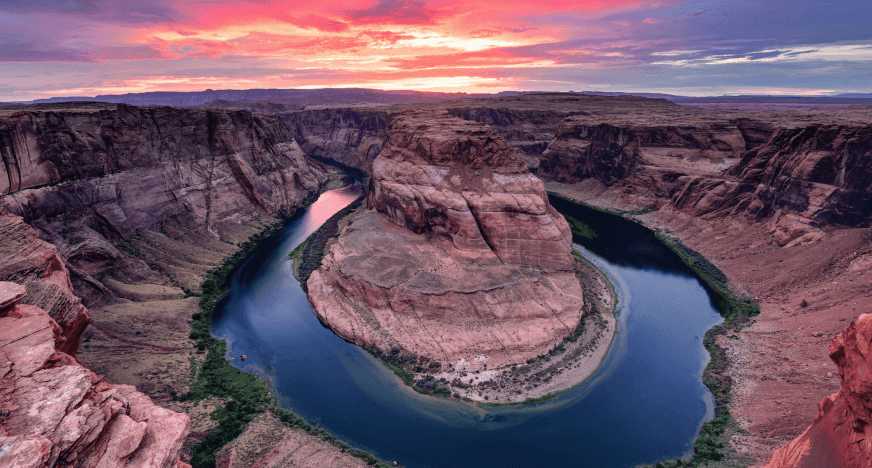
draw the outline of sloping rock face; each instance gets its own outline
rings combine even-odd
[[[841,380],[841,390],[820,402],[818,416],[811,426],[791,443],[775,451],[766,468],[813,468],[826,466],[848,468],[866,468],[872,463],[872,314],[864,314],[855,320],[843,334],[834,339],[830,347],[830,356],[838,367]]]
[[[549,205],[542,182],[528,172],[524,160],[492,131],[479,124],[455,118],[442,111],[405,112],[393,118],[387,145],[374,163],[366,210],[352,216],[328,251],[321,268],[308,279],[309,294],[321,319],[338,333],[356,343],[390,352],[400,349],[441,362],[492,368],[525,361],[550,349],[575,328],[580,318],[582,291],[574,272],[570,232],[564,219]]]
[[[0,210],[21,216],[29,224],[38,228],[41,237],[56,245],[72,273],[73,287],[89,306],[113,302],[118,295],[104,280],[109,276],[123,284],[141,283],[170,285],[196,291],[200,282],[199,275],[188,275],[185,268],[162,268],[149,260],[151,250],[162,250],[174,240],[202,236],[208,239],[198,245],[209,247],[209,236],[214,240],[238,238],[243,225],[265,221],[292,213],[326,181],[324,170],[306,160],[290,129],[276,118],[260,116],[244,111],[210,111],[120,106],[116,108],[60,112],[22,112],[0,121],[0,150],[4,164],[0,169]]]
[[[311,157],[330,160],[369,173],[373,162],[382,149],[387,138],[388,122],[388,113],[380,111],[365,109],[323,109],[281,114],[281,120],[294,130],[296,140],[307,155]]]
[[[589,117],[565,120],[542,157],[538,173],[547,179],[563,183],[577,183],[594,179],[617,197],[642,199],[659,207],[667,204],[689,214],[706,218],[745,217],[754,222],[764,222],[781,245],[809,242],[819,238],[824,226],[867,226],[872,218],[872,128],[836,125],[813,125],[801,127],[773,128],[770,124],[750,119],[736,119],[719,123],[702,123],[698,126],[660,126],[592,124]]]
[[[158,467],[180,466],[178,454],[188,430],[188,417],[159,407],[131,386],[112,385],[82,366],[71,356],[58,349],[65,339],[57,323],[43,310],[34,306],[15,303],[24,297],[24,287],[15,283],[0,282],[0,368],[3,375],[0,381],[0,465],[14,467],[72,466],[93,467],[103,466]]]
[[[744,152],[746,146],[745,133],[740,125],[729,123],[706,123],[698,126],[686,125],[656,125],[596,123],[589,117],[566,120],[559,128],[554,140],[543,154],[539,174],[549,179],[569,183],[577,182],[589,178],[597,179],[607,185],[611,185],[637,172],[698,173],[706,170],[714,172],[725,169]]]
[[[290,129],[274,118],[259,116],[243,111],[229,112],[119,106],[115,109],[86,112],[25,112],[11,117],[0,125],[4,166],[0,173],[3,207],[28,219],[50,217],[88,208],[111,228],[123,233],[138,229],[153,228],[167,218],[189,217],[194,224],[213,229],[220,221],[252,211],[270,213],[292,212],[307,193],[317,188],[320,176],[305,161]]]
[[[738,177],[740,189],[734,199],[740,207],[759,217],[771,216],[780,210],[798,214],[817,223],[851,226],[866,225],[872,218],[872,127],[811,126],[802,128],[779,129],[767,143],[746,153],[741,162],[729,172]]]
[[[21,218],[13,215],[0,215],[0,274],[0,278],[16,281],[27,285],[27,294],[23,301],[46,310],[53,320],[61,326],[63,339],[59,344],[59,349],[64,352],[74,354],[79,344],[79,338],[90,320],[89,313],[74,292],[69,273],[55,246],[39,239],[37,232]]]
[[[269,412],[265,412],[253,420],[242,434],[224,447],[216,456],[216,464],[218,468],[247,468],[251,467],[270,468],[299,467],[327,467],[360,468],[368,466],[366,463],[322,439],[302,430],[290,428]]]
[[[306,158],[294,137],[295,130],[276,117],[242,111],[151,108],[81,104],[76,106],[36,108],[2,114],[0,123],[0,277],[27,284],[28,294],[21,302],[42,307],[55,319],[66,339],[58,345],[62,351],[75,354],[87,366],[114,382],[133,384],[160,403],[174,406],[174,396],[186,393],[197,353],[189,337],[191,316],[199,310],[197,294],[206,272],[218,265],[252,235],[299,209],[326,184],[332,170]]]

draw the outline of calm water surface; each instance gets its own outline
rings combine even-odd
[[[216,316],[213,332],[229,341],[233,364],[271,379],[282,404],[353,445],[410,467],[532,467],[553,466],[624,467],[687,454],[701,423],[711,415],[711,396],[700,380],[707,357],[701,340],[706,330],[721,320],[704,288],[691,272],[645,228],[610,215],[553,201],[559,210],[571,210],[600,234],[581,248],[613,278],[621,297],[619,332],[605,363],[591,380],[544,403],[510,408],[484,408],[422,396],[411,391],[367,353],[335,336],[318,322],[305,295],[292,274],[288,253],[337,211],[355,199],[359,192],[354,187],[326,192],[303,215],[290,222],[279,234],[263,243],[234,273],[230,294]],[[238,360],[240,353],[249,355],[244,363]]]

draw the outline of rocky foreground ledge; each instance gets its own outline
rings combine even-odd
[[[387,144],[373,164],[371,188],[365,208],[347,219],[337,239],[329,245],[321,267],[308,279],[308,291],[320,319],[340,335],[379,354],[396,365],[436,376],[426,387],[474,399],[495,399],[500,392],[468,391],[472,383],[500,380],[494,368],[507,371],[549,352],[578,328],[586,300],[571,251],[571,232],[565,220],[549,204],[542,181],[530,174],[522,157],[487,127],[437,111],[410,111],[393,117]]]
[[[11,467],[73,466],[94,467],[175,467],[189,466],[179,461],[179,451],[188,432],[189,420],[187,416],[156,406],[149,398],[128,385],[111,385],[100,376],[81,366],[74,357],[62,351],[65,339],[58,324],[42,308],[18,303],[25,297],[25,287],[16,283],[0,282],[0,371],[3,375],[0,381],[0,466]]]

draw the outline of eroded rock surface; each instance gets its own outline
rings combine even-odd
[[[407,112],[394,117],[387,145],[373,164],[371,188],[367,201],[369,209],[353,215],[329,249],[320,270],[313,273],[308,282],[310,296],[321,319],[344,338],[389,353],[401,349],[446,364],[472,369],[499,367],[519,363],[549,350],[574,329],[580,318],[583,291],[574,273],[570,231],[564,219],[549,205],[542,182],[528,172],[524,160],[495,133],[481,125],[450,116],[443,111]]]
[[[759,302],[762,313],[748,327],[721,342],[732,362],[728,372],[733,384],[731,412],[744,431],[731,436],[731,448],[754,463],[766,463],[775,448],[795,438],[814,417],[816,402],[836,389],[838,382],[823,351],[829,340],[872,302],[872,270],[863,267],[872,256],[872,220],[868,214],[870,146],[867,135],[871,124],[868,108],[828,108],[776,111],[751,108],[712,109],[662,105],[623,107],[616,101],[610,110],[597,109],[586,116],[574,116],[563,123],[566,127],[583,129],[602,124],[634,132],[642,128],[687,128],[684,139],[638,141],[638,161],[633,168],[623,167],[624,178],[610,177],[610,167],[563,183],[548,181],[549,189],[599,207],[627,211],[649,226],[670,233],[720,267],[740,293],[747,293]],[[551,148],[569,144],[583,158],[589,142],[553,141]],[[568,175],[586,163],[565,152]],[[622,162],[626,153],[616,153],[610,161]],[[547,173],[539,171],[545,178],[560,179]],[[713,140],[711,129],[721,129]]]
[[[864,314],[854,321],[843,334],[835,338],[830,347],[830,357],[838,367],[841,380],[841,391],[821,400],[817,418],[809,428],[786,446],[776,450],[766,468],[811,468],[827,466],[847,468],[866,468],[872,460],[872,314]]]
[[[15,303],[23,297],[21,285],[0,281],[0,303],[5,304],[0,313],[0,368],[3,374],[0,380],[0,409],[3,415],[0,424],[0,465],[12,467],[37,467],[63,465],[90,467],[170,467],[179,465],[179,452],[188,430],[188,417],[157,406],[131,386],[109,384],[101,377],[80,365],[72,356],[61,351],[57,345],[64,342],[60,326],[43,310],[34,306]]]
[[[36,231],[17,216],[0,214],[0,279],[11,280],[27,285],[27,295],[22,299],[25,303],[35,305],[45,310],[61,327],[62,339],[58,346],[63,352],[75,353],[79,344],[79,339],[89,321],[89,313],[74,292],[68,269],[55,246],[40,239]]]
[[[293,429],[288,427],[268,411],[254,419],[242,434],[223,448],[216,456],[216,464],[218,468],[244,468],[253,467],[272,468],[295,467],[328,467],[363,468],[368,464],[318,437],[307,433],[300,429]]]
[[[113,381],[135,384],[152,396],[165,401],[186,391],[194,349],[188,336],[190,317],[198,310],[196,294],[206,272],[217,265],[251,235],[298,209],[327,182],[329,170],[306,158],[295,139],[295,130],[275,117],[242,111],[84,105],[72,108],[27,109],[0,118],[0,193],[0,234],[0,277],[27,283],[29,293],[24,302],[44,307],[59,324],[66,338],[64,351],[73,352],[84,337],[78,358]],[[85,330],[88,320],[84,305],[91,309],[91,325]],[[129,352],[137,353],[135,361],[127,358]]]

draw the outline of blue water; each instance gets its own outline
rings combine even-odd
[[[596,240],[577,247],[612,276],[621,297],[618,335],[602,367],[589,381],[541,404],[484,409],[463,403],[419,395],[406,387],[388,370],[366,352],[342,340],[321,325],[292,273],[288,253],[337,211],[355,199],[359,192],[352,188],[325,192],[303,215],[289,222],[280,233],[263,243],[234,273],[229,297],[216,315],[213,332],[229,341],[233,364],[269,378],[282,404],[354,446],[410,467],[540,467],[544,466],[625,467],[688,454],[700,426],[711,413],[711,396],[700,380],[707,358],[702,342],[703,334],[720,319],[706,290],[690,271],[646,229],[611,215],[554,202],[560,210],[571,210],[600,233]],[[249,357],[244,363],[239,360],[241,353]]]

